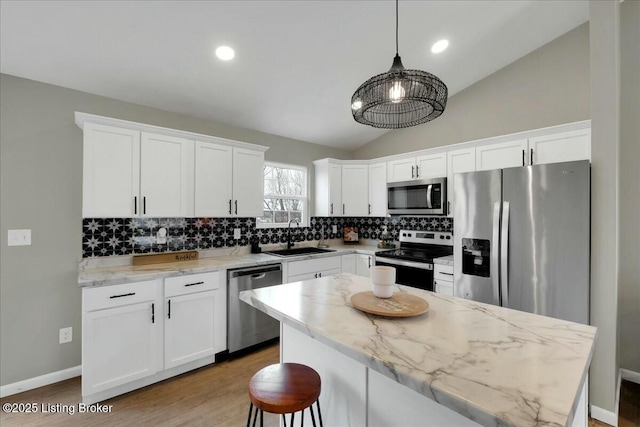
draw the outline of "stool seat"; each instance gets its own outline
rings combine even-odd
[[[319,397],[321,389],[321,380],[319,374],[310,367],[295,363],[281,363],[268,366],[257,372],[249,382],[249,393],[251,402],[262,411],[278,414],[288,414],[303,410],[311,406]]]

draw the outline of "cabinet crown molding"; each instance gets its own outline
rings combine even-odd
[[[265,152],[270,147],[208,135],[173,129],[152,125],[134,122],[102,116],[75,111],[75,123],[80,129],[84,129],[85,122],[116,127],[127,129],[176,137],[204,142],[208,142],[242,148]]]

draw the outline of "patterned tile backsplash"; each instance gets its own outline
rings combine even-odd
[[[260,244],[287,243],[287,228],[256,228],[256,218],[85,218],[83,222],[82,248],[84,258],[94,257],[169,252],[176,251],[231,247],[237,245],[246,246],[257,239]],[[453,219],[446,217],[311,217],[310,227],[292,227],[292,241],[305,241],[320,240],[324,226],[324,239],[342,238],[342,227],[347,226],[355,226],[359,228],[360,237],[366,239],[378,239],[385,224],[392,237],[396,240],[400,229],[412,229],[426,231],[453,231]],[[167,230],[166,244],[157,244],[156,234],[161,227]],[[234,228],[241,228],[241,238],[236,242],[233,237]],[[338,233],[331,233],[333,224],[337,226]]]

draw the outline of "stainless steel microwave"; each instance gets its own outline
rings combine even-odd
[[[410,181],[387,183],[388,199],[388,214],[393,215],[445,215],[447,204],[447,178],[433,178],[435,179],[414,180]]]

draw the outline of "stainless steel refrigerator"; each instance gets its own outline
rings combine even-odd
[[[582,323],[589,324],[590,228],[590,165],[588,160],[457,174],[454,179],[454,296]]]

